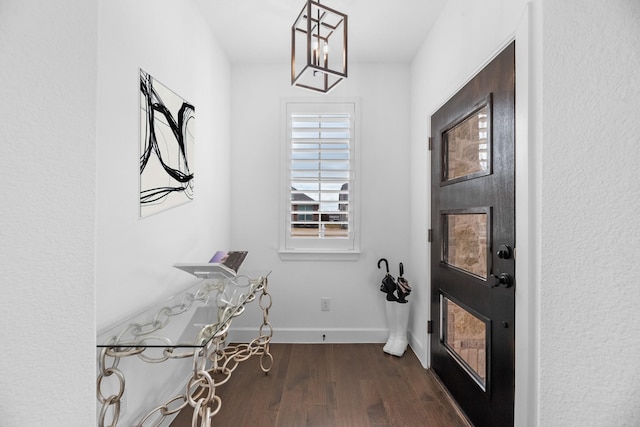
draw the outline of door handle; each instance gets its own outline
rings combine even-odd
[[[494,287],[503,286],[506,288],[510,288],[513,284],[513,279],[511,275],[507,273],[500,273],[496,276],[492,274],[491,275],[492,278],[495,279],[493,284],[490,286]]]

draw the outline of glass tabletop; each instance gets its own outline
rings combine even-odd
[[[142,348],[147,347],[204,347],[214,336],[223,334],[228,327],[230,319],[244,311],[244,304],[252,300],[255,292],[264,286],[270,271],[261,272],[242,272],[232,277],[221,274],[212,274],[169,298],[146,309],[136,315],[98,332],[96,347]]]

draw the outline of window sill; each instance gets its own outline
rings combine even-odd
[[[358,250],[351,250],[345,251],[333,250],[280,250],[279,253],[280,259],[286,261],[358,261],[361,252]]]

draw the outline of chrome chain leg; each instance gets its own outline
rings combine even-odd
[[[145,347],[105,347],[101,349],[98,362],[97,399],[102,405],[99,415],[98,427],[113,427],[117,425],[121,409],[121,401],[125,388],[125,376],[118,366],[120,358],[136,355],[146,363],[159,363],[171,359],[193,357],[193,372],[186,385],[185,394],[173,398],[152,410],[135,426],[142,427],[152,422],[154,426],[159,425],[166,417],[177,413],[188,405],[193,408],[192,427],[210,427],[214,416],[220,411],[222,401],[216,393],[216,387],[226,383],[240,362],[244,361],[255,355],[260,355],[260,366],[263,372],[268,373],[273,366],[273,357],[269,351],[269,344],[273,334],[273,329],[267,318],[272,302],[267,285],[267,278],[263,278],[261,283],[245,303],[252,302],[260,291],[259,306],[263,313],[263,321],[259,329],[259,336],[248,344],[224,346],[231,318],[205,347],[184,353],[174,353],[174,348],[165,348],[162,357],[150,357],[143,354]],[[168,323],[168,317],[186,311],[194,299],[202,299],[197,295],[175,307],[164,307],[150,324],[130,326],[138,336],[148,335]],[[103,384],[111,376],[117,380],[115,393],[105,396]],[[111,408],[111,421],[107,422],[108,414]],[[113,358],[113,363],[107,363],[107,357]],[[207,362],[211,362],[211,367],[207,369]],[[242,314],[241,309],[236,315]]]
[[[269,311],[272,306],[272,300],[271,296],[268,292],[268,279],[265,277],[262,289],[262,293],[259,298],[259,305],[263,312],[263,322],[259,330],[259,345],[263,348],[260,357],[260,365],[263,372],[268,373],[273,365],[273,357],[269,350],[269,346],[273,333],[273,329],[268,319]]]

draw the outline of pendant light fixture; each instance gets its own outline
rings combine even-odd
[[[341,81],[347,77],[347,15],[320,4],[320,0],[308,0],[292,26],[291,71],[291,84],[300,87],[318,92],[327,93]]]

